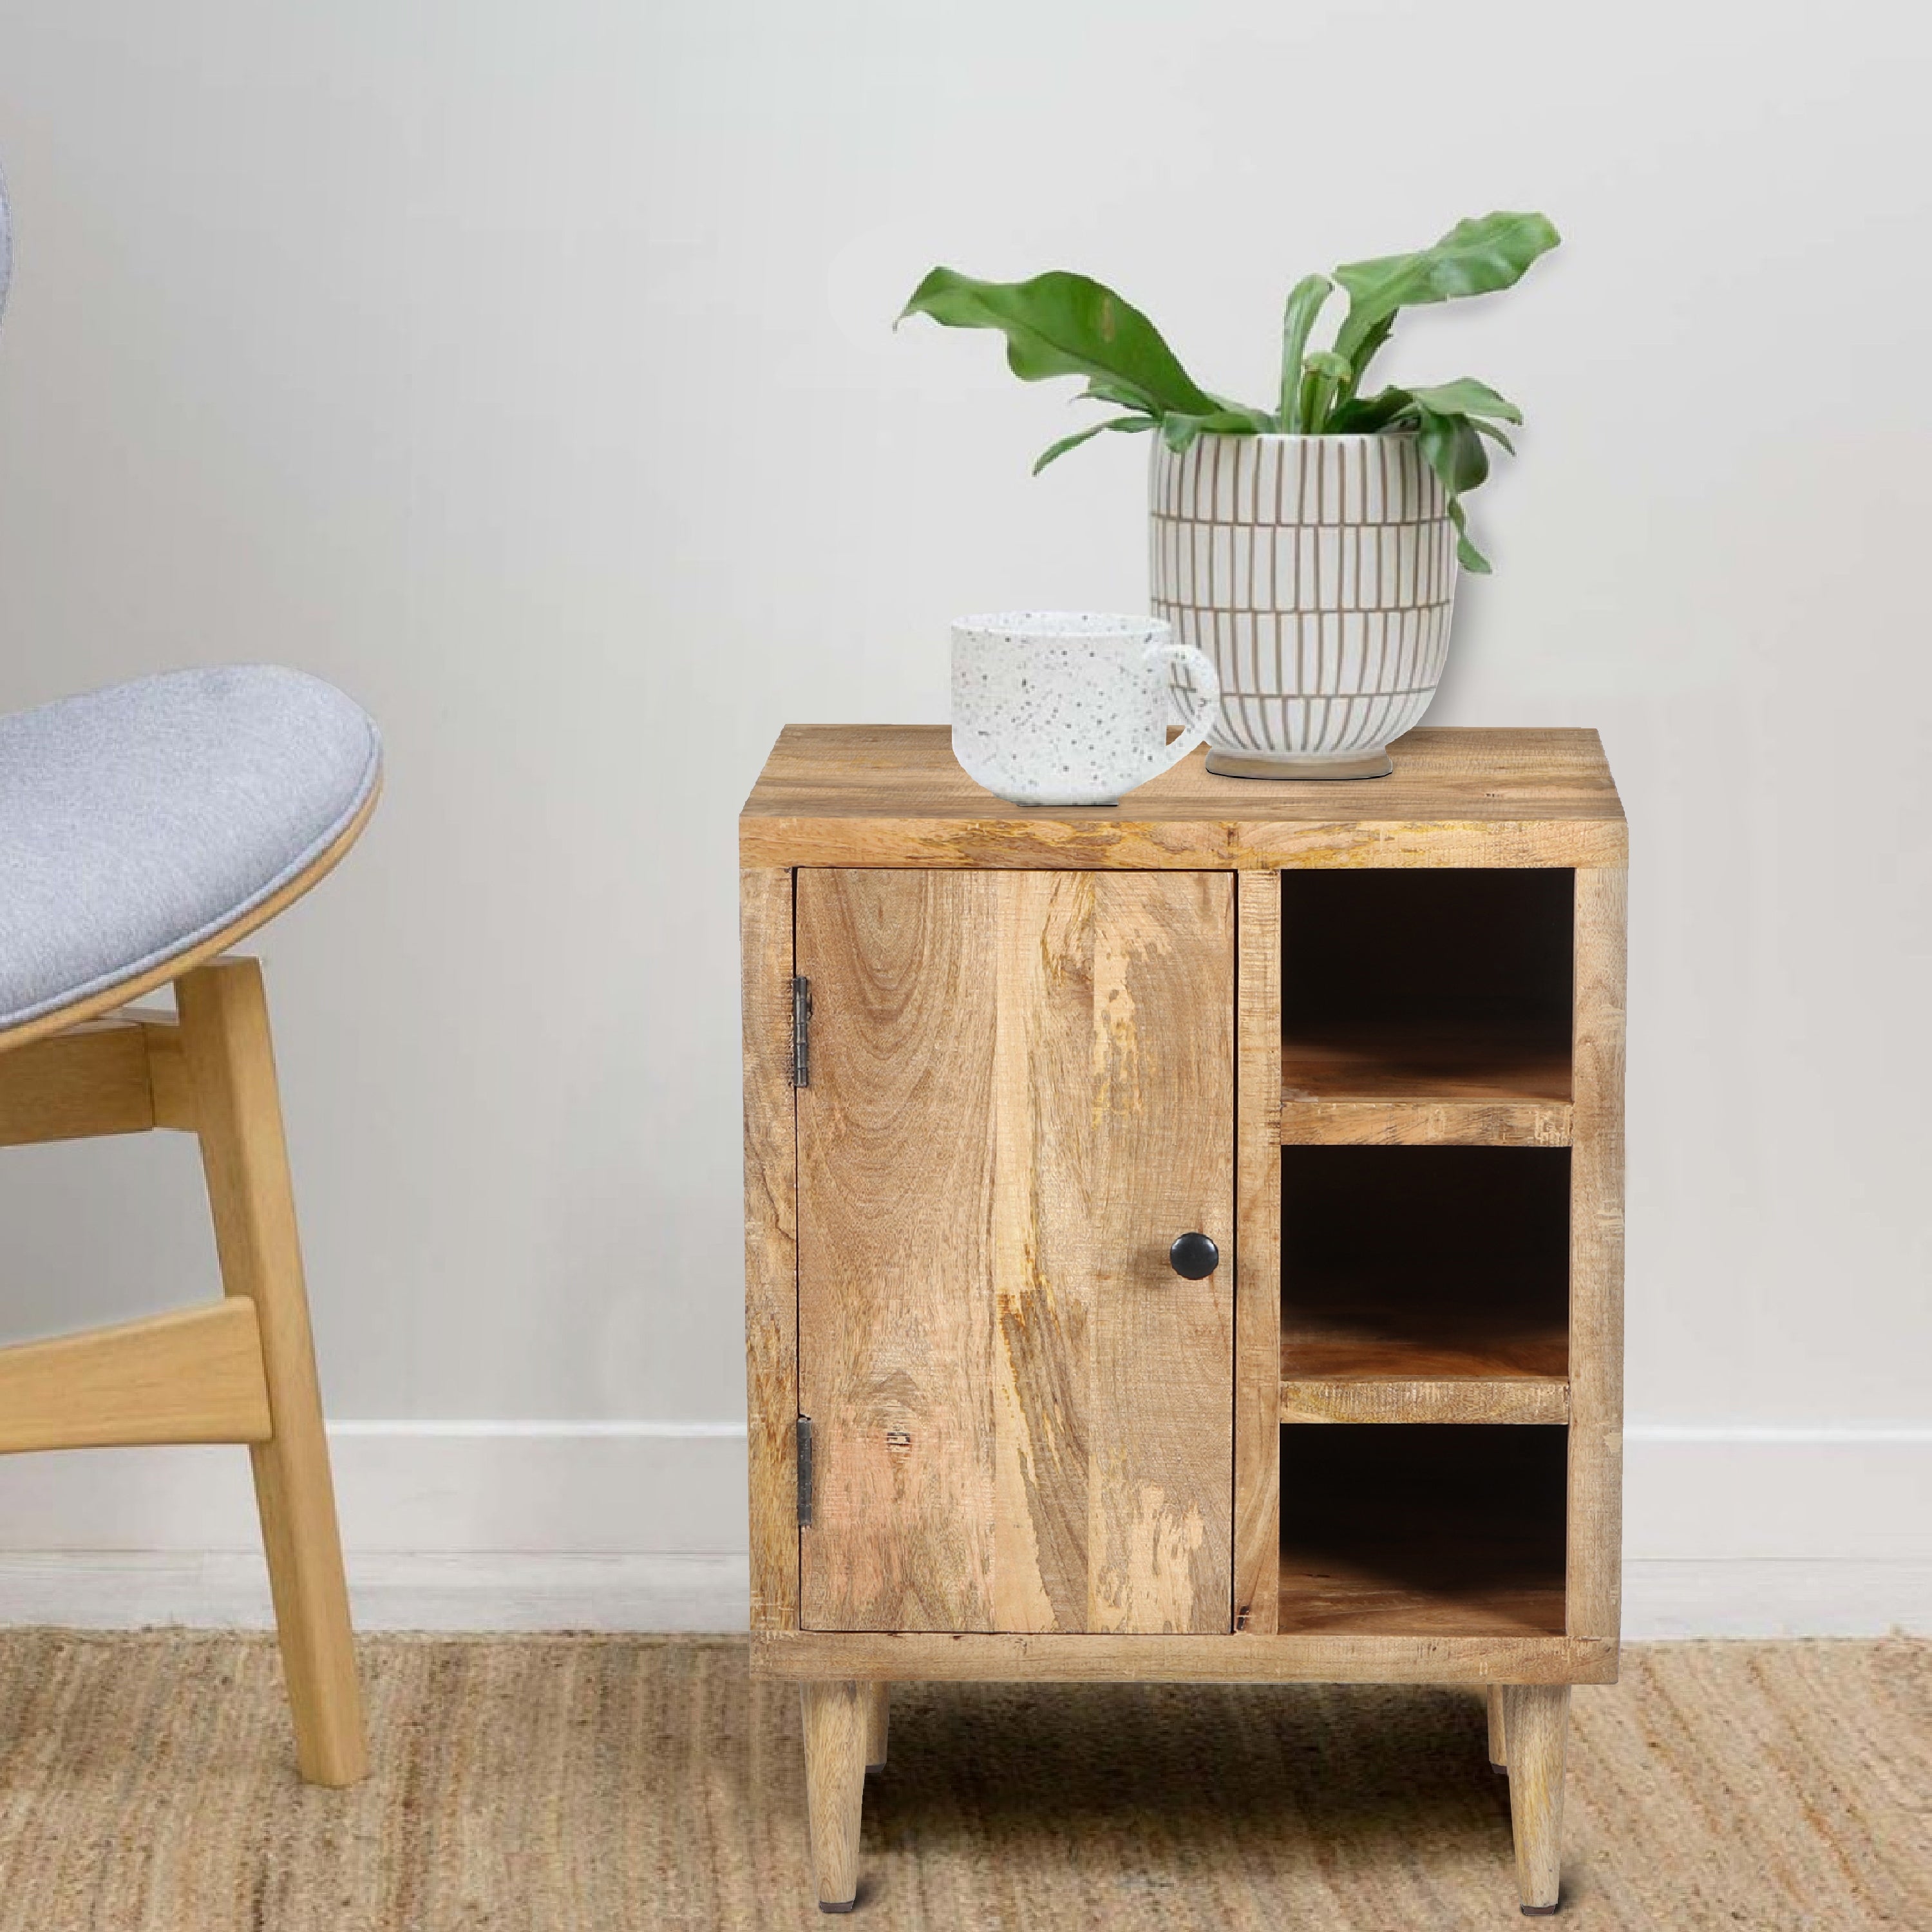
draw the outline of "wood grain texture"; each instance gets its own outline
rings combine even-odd
[[[822,1910],[841,1913],[854,1910],[856,1899],[865,1774],[868,1702],[858,1682],[843,1681],[806,1682],[800,1686],[808,1822],[818,1900]]]
[[[1559,1902],[1562,1823],[1565,1760],[1570,1696],[1567,1684],[1509,1683],[1503,1686],[1504,1725],[1507,1742],[1512,1828],[1520,1898],[1524,1911],[1540,1915],[1553,1912]]]
[[[1506,1772],[1508,1763],[1504,1690],[1501,1684],[1490,1684],[1486,1690],[1486,1721],[1489,1758],[1492,1770]]]
[[[1517,1552],[1500,1540],[1472,1542],[1450,1563],[1426,1544],[1285,1547],[1281,1558],[1280,1628],[1283,1634],[1438,1634],[1449,1636],[1561,1634],[1564,1594],[1559,1572],[1524,1574]]]
[[[1115,808],[1034,812],[989,799],[956,770],[943,729],[826,726],[785,732],[741,820],[741,849],[749,864],[904,867],[972,885],[1047,870],[1110,877],[1231,868],[1240,897],[1234,1324],[1233,1598],[1274,1599],[1280,1634],[1083,1634],[1060,1625],[1055,1604],[1075,1600],[1079,1497],[1091,1503],[1091,1427],[1041,1431],[1039,1416],[1076,1414],[1058,1366],[1066,1336],[1043,1322],[1032,1282],[1001,1314],[972,1393],[995,1446],[971,1478],[990,1496],[986,1623],[978,1629],[778,1632],[754,1638],[754,1669],[792,1678],[1365,1678],[1516,1684],[1614,1681],[1620,1364],[1621,1198],[1622,815],[1593,733],[1416,732],[1398,746],[1396,777],[1350,789],[1214,779],[1194,760]],[[1276,1440],[1417,1433],[1548,1440],[1547,1468],[1465,1485],[1486,1507],[1440,1534],[1404,1519],[1404,1484],[1383,1483],[1348,1524],[1307,1511],[1311,1466],[1267,1457],[1282,1520],[1270,1581],[1250,1589],[1256,1496],[1259,1417],[1243,1403],[1252,1342],[1240,1284],[1281,1227],[1286,1280],[1274,1360],[1256,1378]],[[1250,1090],[1271,1090],[1272,1160],[1527,1161],[1521,1182],[1459,1172],[1442,1205],[1485,1230],[1480,1252],[1421,1253],[1411,1234],[1443,1232],[1398,1169],[1366,1170],[1359,1214],[1324,1253],[1307,1243],[1317,1186],[1256,1234],[1250,1222],[1270,1203]],[[1064,886],[1022,878],[1011,887],[1042,932],[1022,964],[996,912],[980,950],[999,978],[982,1082],[989,1094],[1074,1065],[1064,1037],[1078,998],[1052,960]],[[1060,1252],[1029,1217],[1032,1195],[1070,1192],[1079,1166],[1060,1157],[1066,1106],[1059,1091],[1026,1116],[1053,1145],[1023,1186],[988,1183],[981,1257]],[[1296,889],[1295,960],[1251,961],[1246,894]],[[1251,1006],[1271,998],[1280,1008],[1267,1073],[1251,1072]],[[1023,1055],[1012,1044],[1014,1012],[1061,1016]],[[1605,941],[1615,927],[1615,1066],[1610,1067]],[[999,1630],[1003,1604],[1038,1625],[1042,1601],[1056,1619],[1048,1628]],[[1283,1413],[1358,1426],[1280,1430]],[[1363,1270],[1358,1256],[1388,1251],[1392,1264]]]
[[[1567,1034],[1533,1020],[1396,1019],[1298,1022],[1283,1039],[1282,1138],[1286,1144],[1567,1145],[1571,1131],[1570,1045]]]
[[[1552,1318],[1540,1304],[1541,1298],[1519,1297],[1508,1278],[1490,1280],[1459,1268],[1444,1268],[1438,1275],[1366,1282],[1356,1298],[1346,1300],[1327,1283],[1312,1281],[1298,1288],[1284,1309],[1281,1336],[1281,1376],[1285,1384],[1348,1382],[1407,1384],[1522,1381],[1547,1385],[1566,1384],[1569,1347],[1560,1312]],[[1439,1299],[1431,1307],[1432,1287]]]
[[[1003,1083],[1004,1112],[1023,1124],[1034,1178],[1025,1226],[1054,1234],[1089,1286],[1093,1378],[1086,1433],[1089,1442],[1087,1630],[1222,1633],[1231,1628],[1234,1270],[1225,1265],[1198,1282],[1176,1274],[1168,1250],[1181,1232],[1207,1232],[1224,1251],[1235,1245],[1235,881],[1226,874],[1144,874],[1095,878],[1025,874],[1011,880],[1041,908],[1042,931],[1054,930],[1048,908],[1075,908],[1065,944],[1055,952],[1038,945],[1028,916],[1015,936],[1045,978],[1024,1009],[1038,1043],[1018,1089]],[[1088,1059],[1088,1090],[1048,1090],[1055,1042],[1078,1040]],[[1058,1022],[1042,1024],[1049,983],[1078,985],[1084,968],[1092,989]],[[1032,1456],[1046,1416],[1028,1413],[1023,1456]],[[1049,1273],[1026,1293],[1054,1292]]]
[[[812,1082],[799,1094],[800,1400],[814,1423],[815,1496],[803,1547],[804,1624],[811,1629],[1226,1630],[1229,1622],[1232,1271],[1185,1283],[1166,1260],[1175,1234],[1197,1228],[1227,1245],[1233,1237],[1233,891],[1226,875],[862,872],[800,874],[796,956],[814,990]]]
[[[1576,875],[1576,1000],[1573,1058],[1575,1097],[1570,1168],[1570,1402],[1567,1630],[1571,1636],[1615,1641],[1620,1632],[1622,1430],[1624,1028],[1627,878],[1623,870],[1580,870]]]
[[[251,958],[230,958],[196,968],[177,982],[176,996],[224,1290],[252,1304],[259,1326],[273,1434],[250,1447],[263,1538],[303,1778],[313,1783],[341,1786],[361,1779],[368,1767],[352,1635],[267,1010],[259,964]]]
[[[784,1679],[822,1678],[841,1672],[856,1678],[905,1682],[956,1680],[1245,1682],[1614,1682],[1616,1673],[1615,1646],[1550,1634],[1451,1635],[1438,1634],[1156,1636],[1034,1634],[755,1633],[751,1642],[753,1674]]]
[[[1562,1424],[1569,1418],[1568,1387],[1564,1378],[1530,1377],[1403,1379],[1364,1376],[1352,1378],[1312,1378],[1285,1377],[1280,1385],[1279,1420],[1292,1424]]]
[[[266,1441],[272,1430],[255,1308],[246,1300],[231,1300],[0,1350],[0,1452],[176,1443],[251,1443]]]
[[[1425,1100],[1318,1100],[1286,1096],[1281,1115],[1281,1140],[1284,1145],[1360,1145],[1544,1147],[1568,1145],[1570,1135],[1570,1109],[1568,1103],[1439,1101]]]
[[[1110,989],[1125,990],[1098,958],[1097,910],[1089,881],[1077,875],[1028,873],[989,882],[994,931],[991,1276],[986,1285],[993,1312],[993,1603],[990,1630],[1080,1630],[1094,1628],[1092,1546],[1118,1543],[1120,1499],[1093,1478],[1109,1432],[1103,1410],[1122,1366],[1120,1340],[1102,1305],[1117,1177],[1106,1172],[1109,1151],[1091,1130],[1104,1106],[1110,1119],[1117,1042],[1096,1039],[1095,1023]],[[1120,1018],[1130,1031],[1137,1019],[1130,1004]]]
[[[1282,1089],[1286,1100],[1348,1100],[1425,1105],[1447,1101],[1552,1106],[1568,1101],[1570,1092],[1570,1042],[1566,1030],[1529,1018],[1408,1019],[1396,1018],[1298,1023],[1283,1036]]]
[[[152,1102],[153,1124],[155,1128],[192,1132],[196,1128],[192,1082],[182,1046],[179,1026],[174,1014],[129,1008],[116,1017],[138,1025],[146,1047],[148,1078]]]
[[[796,970],[811,979],[813,1000],[811,1084],[798,1090],[799,1402],[814,1428],[813,1520],[801,1537],[802,1623],[807,1628],[989,1630],[994,1627],[997,1132],[994,1100],[1000,922],[995,879],[884,872],[800,873],[796,901]]]
[[[28,1042],[118,1010],[148,993],[174,982],[194,968],[214,960],[302,897],[336,866],[361,836],[380,798],[381,778],[343,832],[308,867],[227,926],[151,969],[64,1007],[0,1033],[0,1054],[10,1052]]]
[[[146,1131],[155,1125],[142,1034],[139,1027],[110,1020],[86,1022],[0,1054],[0,1147]]]
[[[1000,800],[971,782],[953,759],[945,727],[794,724],[785,728],[740,817],[740,862],[746,867],[865,866],[994,868],[1196,869],[1243,867],[1562,866],[1622,864],[1628,849],[1623,815],[1594,731],[1420,728],[1395,742],[1392,777],[1344,787],[1317,782],[1257,782],[1208,775],[1202,752],[1132,793],[1120,807],[1028,808]]]
[[[799,1619],[799,1552],[796,1450],[797,1324],[795,1114],[791,1076],[794,875],[788,870],[747,872],[740,875],[742,1036],[743,1093],[746,1274],[752,1627],[754,1629],[796,1629]]]
[[[1234,1628],[1258,1635],[1274,1632],[1278,1596],[1280,1349],[1281,1299],[1281,1112],[1277,1054],[1280,1026],[1282,922],[1280,874],[1272,870],[1238,874],[1238,1224],[1234,1408]]]
[[[860,1688],[866,1712],[865,1767],[868,1774],[883,1772],[888,1761],[890,1690],[890,1684],[880,1682],[865,1684]]]

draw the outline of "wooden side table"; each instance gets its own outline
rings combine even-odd
[[[889,1683],[935,1678],[1455,1682],[1490,1686],[1491,1758],[1508,1764],[1522,1910],[1555,1911],[1568,1686],[1616,1678],[1619,1624],[1622,1114],[1626,824],[1593,731],[1419,729],[1397,742],[1392,777],[1352,785],[1214,778],[1197,756],[1112,808],[1027,809],[992,798],[959,772],[942,727],[788,727],[741,818],[753,1670],[800,1682],[818,1900],[828,1912],[855,1904],[864,1772],[884,1759]]]

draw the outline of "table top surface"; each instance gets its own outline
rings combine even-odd
[[[1390,745],[1394,772],[1382,779],[1330,782],[1256,780],[1210,775],[1200,751],[1110,807],[1023,806],[999,799],[973,782],[956,761],[945,725],[791,725],[783,730],[740,815],[741,860],[746,867],[806,865],[1069,866],[1112,868],[1214,865],[1622,865],[1627,849],[1624,812],[1596,731],[1582,728],[1418,728]]]

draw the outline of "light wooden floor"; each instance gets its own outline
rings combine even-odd
[[[796,1695],[749,1682],[738,1641],[645,1637],[370,1640],[363,1646],[376,1776],[347,1793],[304,1788],[294,1779],[274,1650],[260,1637],[162,1634],[110,1636],[0,1632],[0,1928],[30,1932],[455,1932],[819,1928],[806,1864]],[[892,1766],[868,1794],[860,1927],[884,1932],[1275,1932],[1289,1926],[1376,1932],[1518,1924],[1502,1786],[1486,1769],[1482,1706],[1467,1693],[1427,1688],[933,1686],[902,1692],[892,1710]],[[1576,1694],[1562,1923],[1578,1929],[1721,1927],[1726,1932],[1932,1928],[1932,1642],[1680,1644],[1627,1652],[1624,1684]]]

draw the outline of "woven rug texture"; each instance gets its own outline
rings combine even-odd
[[[362,1650],[376,1772],[353,1791],[319,1791],[296,1781],[272,1642],[250,1634],[0,1633],[0,1926],[8,1932],[652,1932],[820,1928],[807,1858],[796,1694],[750,1678],[742,1640],[638,1636],[365,1639]],[[1504,1782],[1487,1770],[1483,1703],[1468,1690],[1425,1687],[938,1684],[895,1688],[889,1770],[867,1787],[858,1932],[1282,1932],[1290,1927],[1387,1932],[1519,1924]],[[1932,1932],[1932,1642],[1902,1640],[1664,1645],[1627,1649],[1622,1684],[1576,1691],[1569,1758],[1562,1924],[1576,1932],[1648,1928]]]

